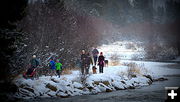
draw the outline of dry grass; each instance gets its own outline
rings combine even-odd
[[[130,78],[135,77],[138,75],[143,75],[147,73],[148,73],[148,71],[144,66],[143,64],[139,65],[141,64],[131,63],[124,63],[125,66],[128,66],[128,68],[126,72],[119,72],[118,75],[122,76],[126,76]]]
[[[120,65],[120,61],[119,63],[120,59],[120,56],[116,54],[112,54],[110,58],[109,65],[111,66],[115,66]]]
[[[73,74],[72,73],[72,71],[79,70],[81,69],[74,67],[76,68],[64,68],[61,73],[61,75]]]
[[[111,61],[108,63],[110,66],[114,66],[121,65],[119,61]]]
[[[128,73],[133,74],[141,74],[141,69],[140,71],[141,68],[135,63],[129,63],[128,67],[128,71],[127,69]]]
[[[128,70],[127,70],[129,78],[130,77],[132,77],[138,75],[145,75],[143,74],[148,73],[148,71],[144,66],[144,64],[142,64],[140,65],[141,64],[137,65],[139,64],[133,63],[129,63],[128,66]]]

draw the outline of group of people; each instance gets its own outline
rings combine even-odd
[[[51,57],[48,66],[49,64],[49,71],[48,71],[51,76],[55,74],[56,72],[56,74],[60,79],[60,74],[62,70],[62,62],[61,64],[60,59],[57,59],[52,57],[52,59]],[[37,67],[41,64],[40,63],[39,61],[36,57],[36,55],[33,55],[31,60],[30,61],[30,67],[28,69],[23,75],[26,79],[28,77],[32,77],[36,74],[38,74],[36,73],[40,71],[36,71],[41,69]]]
[[[90,63],[91,64],[93,65],[93,69],[94,67],[95,69],[97,64],[99,67],[99,73],[103,73],[103,69],[104,65],[105,57],[104,57],[102,52],[101,51],[99,56],[99,51],[95,48],[93,49],[91,55],[88,51],[86,54],[85,50],[82,50],[81,58],[80,63],[81,67],[81,71],[82,75],[89,74]],[[49,63],[49,73],[51,76],[56,74],[60,79],[60,74],[62,70],[62,64],[60,60],[61,59],[54,58],[50,58]],[[36,55],[33,55],[31,60],[30,61],[30,69],[29,67],[26,73],[24,73],[25,78],[27,76],[33,76],[34,73],[35,75],[35,70],[39,68],[36,68],[40,65],[39,61],[36,57]]]
[[[101,51],[99,56],[99,50],[98,52],[97,48],[94,48],[92,51],[92,57],[88,51],[86,54],[85,50],[82,50],[81,59],[81,72],[84,76],[84,74],[89,74],[90,63],[91,64],[92,62],[93,67],[96,68],[97,61],[98,63],[99,69],[99,73],[103,73],[104,63],[105,57],[104,57],[102,52]]]
[[[56,59],[55,62],[53,58],[51,58],[49,64],[51,73],[50,71],[50,73],[51,77],[55,72],[56,70],[56,73],[60,79],[60,73],[62,70],[62,62],[61,64],[60,59]]]

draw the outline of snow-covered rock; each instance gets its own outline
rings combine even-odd
[[[148,69],[146,73],[142,72],[138,74],[137,74],[133,77],[128,77],[127,73],[128,69],[127,65],[115,66],[105,67],[104,69],[104,73],[95,74],[91,74],[89,75],[85,78],[85,82],[82,83],[81,80],[80,72],[76,70],[71,73],[73,74],[65,75],[61,75],[61,79],[55,76],[49,77],[51,76],[42,76],[37,79],[31,80],[33,79],[24,79],[21,75],[14,80],[14,83],[19,87],[19,91],[15,94],[15,97],[20,98],[29,99],[27,98],[40,97],[66,97],[79,95],[90,94],[96,94],[102,92],[110,92],[115,90],[132,89],[136,88],[137,87],[144,86],[152,84],[153,81],[162,80],[166,80],[161,76],[161,72],[159,75],[154,73],[160,69],[156,68],[156,70],[148,68],[150,67],[146,61],[145,67]],[[151,68],[155,66],[150,62],[151,66]],[[159,65],[163,65],[160,62]],[[130,63],[132,62],[128,62],[126,63]],[[141,62],[137,62],[135,63],[139,63]],[[91,73],[92,69],[90,69]]]

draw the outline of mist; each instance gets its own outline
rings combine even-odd
[[[19,73],[25,70],[28,62],[34,53],[42,61],[42,65],[47,65],[47,59],[51,56],[61,56],[62,61],[66,67],[74,67],[76,60],[79,58],[81,49],[85,49],[90,52],[93,46],[100,46],[104,44],[110,44],[117,41],[122,41],[141,42],[147,54],[146,59],[165,60],[174,59],[180,55],[180,37],[179,33],[180,19],[180,4],[179,0],[110,0],[65,0],[23,0],[20,2],[16,2],[6,1],[7,6],[12,3],[11,7],[6,14],[6,8],[2,9],[4,13],[1,25],[1,33],[4,34],[1,38],[6,41],[9,42],[6,47],[2,46],[1,56],[4,56],[2,60],[5,68],[1,70],[7,73]]]

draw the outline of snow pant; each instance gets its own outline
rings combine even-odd
[[[36,67],[32,66],[27,70],[26,75],[31,75]]]
[[[82,64],[81,67],[81,72],[83,76],[85,73],[85,67],[86,69],[85,64]]]
[[[60,70],[56,70],[56,72],[59,78],[60,78]]]
[[[103,73],[103,66],[99,66],[99,73]]]
[[[50,72],[49,73],[51,77],[54,75],[55,75],[55,70],[57,69],[50,69]]]
[[[86,74],[89,74],[89,71],[90,65],[87,65],[86,68]]]
[[[35,68],[29,68],[27,71],[26,75],[31,75],[33,71]]]
[[[93,56],[94,60],[94,63],[96,67],[96,65],[98,56],[97,58],[97,56]]]

